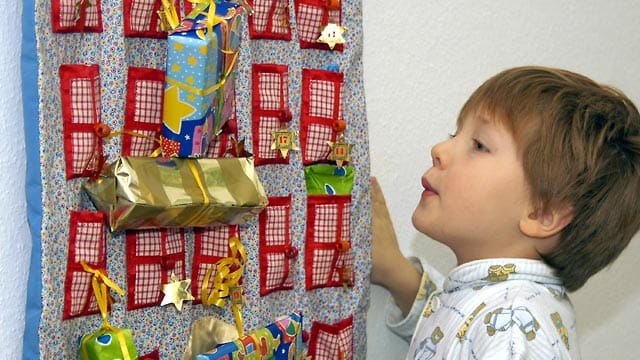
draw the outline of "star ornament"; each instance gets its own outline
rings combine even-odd
[[[321,29],[321,34],[317,41],[318,42],[327,44],[332,51],[336,44],[344,44],[345,42],[343,35],[347,29],[346,27],[333,23],[328,23],[325,27]]]
[[[335,161],[338,167],[342,168],[344,162],[350,161],[351,159],[350,153],[352,148],[355,145],[346,143],[343,135],[341,135],[337,142],[333,142],[329,141],[327,143],[331,149],[331,151],[327,158],[328,160]]]
[[[297,136],[297,132],[285,128],[271,132],[271,135],[274,140],[271,146],[271,150],[280,150],[280,151],[284,159],[287,157],[290,150],[300,150],[294,142]]]
[[[180,280],[180,282],[172,271],[169,283],[162,285],[162,291],[165,295],[161,303],[161,307],[162,306],[173,303],[179,312],[182,308],[183,301],[190,301],[195,299],[188,289],[192,279]]]

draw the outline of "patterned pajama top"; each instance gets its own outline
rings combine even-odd
[[[470,262],[454,268],[445,278],[423,260],[412,259],[423,271],[421,286],[408,317],[403,318],[401,311],[393,301],[386,307],[386,326],[399,335],[407,339],[413,334],[406,359],[557,359],[580,359],[574,311],[561,280],[555,276],[552,269],[541,261],[524,259],[487,259]]]

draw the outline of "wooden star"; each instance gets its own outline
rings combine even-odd
[[[161,307],[162,306],[173,303],[179,312],[182,308],[183,301],[187,300],[187,301],[195,299],[188,289],[191,283],[191,279],[187,279],[178,281],[176,276],[172,271],[169,283],[162,285],[162,291],[165,295],[161,303]]]
[[[337,142],[333,142],[329,141],[327,143],[331,149],[331,151],[327,158],[327,159],[332,161],[336,161],[336,165],[340,168],[342,167],[344,162],[351,160],[350,154],[353,144],[347,144],[345,141],[344,135],[341,135]]]
[[[279,150],[284,158],[286,158],[290,150],[300,150],[294,142],[297,136],[298,135],[296,131],[292,131],[288,129],[284,128],[283,129],[272,131],[271,135],[274,140],[271,146],[271,150]]]
[[[324,43],[328,45],[331,50],[333,50],[336,44],[344,44],[345,42],[343,35],[347,28],[343,26],[333,23],[328,23],[325,27],[321,29],[321,36],[317,40],[317,42]]]

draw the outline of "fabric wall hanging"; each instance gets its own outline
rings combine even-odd
[[[23,89],[28,171],[28,213],[33,241],[24,342],[24,359],[78,358],[108,356],[147,359],[180,359],[189,347],[190,358],[214,359],[226,356],[266,356],[324,359],[364,359],[366,355],[365,317],[369,299],[370,240],[369,162],[362,61],[362,5],[360,0],[249,0],[236,3],[223,0],[25,0],[23,14]],[[145,165],[130,174],[139,180],[135,189],[179,203],[170,188],[183,187],[189,198],[225,207],[220,192],[238,202],[245,192],[233,190],[247,180],[221,161],[209,168],[191,166],[198,161],[190,158],[176,175],[163,169],[173,161],[163,156],[225,158],[250,156],[261,186],[252,187],[269,202],[240,214],[235,222],[195,227],[195,214],[175,213],[181,224],[170,228],[136,227],[135,215],[125,230],[109,229],[109,212],[100,212],[84,189],[87,183],[99,184],[108,166],[122,158],[156,158],[153,172]],[[228,332],[219,338],[203,331],[209,322]],[[163,184],[146,190],[150,175]],[[157,212],[157,217],[173,216],[171,211]],[[188,123],[194,113],[199,123]],[[120,203],[116,211],[129,205]],[[206,344],[197,342],[204,335]]]

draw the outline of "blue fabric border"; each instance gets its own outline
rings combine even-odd
[[[42,289],[41,268],[41,238],[42,210],[41,193],[42,189],[39,154],[40,150],[39,122],[38,65],[35,32],[35,8],[33,0],[23,0],[22,25],[21,71],[22,81],[23,109],[26,150],[26,180],[25,184],[27,207],[27,218],[32,238],[32,246],[27,289],[27,294],[24,337],[23,342],[23,359],[39,359],[39,325],[42,311],[41,294]]]

